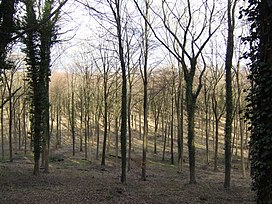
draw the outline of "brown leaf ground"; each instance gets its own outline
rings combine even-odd
[[[120,179],[120,164],[116,164],[114,156],[107,158],[107,165],[104,171],[101,169],[100,162],[93,159],[90,161],[84,160],[83,153],[77,152],[76,156],[62,153],[63,161],[57,161],[55,160],[50,163],[50,174],[43,173],[39,176],[33,176],[32,173],[33,164],[31,155],[25,156],[20,154],[16,155],[14,162],[0,162],[0,204],[33,204],[37,203],[41,204],[62,203],[66,204],[79,203],[120,203],[137,204],[152,203],[156,204],[173,203],[202,203],[219,204],[232,203],[247,204],[254,203],[254,196],[250,189],[250,179],[248,175],[242,179],[240,169],[234,168],[232,172],[232,178],[231,189],[227,190],[223,188],[224,173],[221,165],[218,172],[212,171],[212,166],[208,166],[198,163],[196,172],[198,184],[192,185],[188,184],[189,170],[187,162],[182,173],[177,173],[177,166],[171,165],[169,161],[162,162],[160,156],[153,155],[149,157],[147,171],[147,181],[141,181],[141,169],[139,163],[136,158],[141,158],[135,156],[131,164],[131,169],[127,174],[127,184],[121,184]]]

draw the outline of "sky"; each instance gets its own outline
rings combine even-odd
[[[60,38],[62,42],[56,45],[53,50],[53,69],[62,69],[65,67],[73,66],[75,60],[76,61],[81,60],[83,54],[85,53],[90,55],[91,52],[96,52],[95,47],[99,44],[103,43],[103,39],[102,37],[105,33],[105,29],[107,29],[111,26],[108,22],[104,21],[102,23],[101,19],[94,15],[94,12],[91,12],[82,5],[75,0],[70,0],[65,6],[62,11],[63,13],[62,19],[60,23],[62,35],[61,34]],[[224,62],[225,47],[226,27],[223,27],[214,35],[214,37],[211,42],[217,47],[216,51],[220,54],[212,60],[218,60],[219,57]],[[156,59],[161,58],[161,61],[165,59],[164,55],[168,52],[161,47],[157,48],[151,52],[151,58]],[[95,6],[93,7],[98,8],[104,12],[109,12],[108,8],[104,9],[97,5],[98,0],[89,0],[90,5]],[[153,4],[154,12],[158,11],[160,7],[160,0],[153,0]],[[218,8],[225,9],[225,5],[223,1],[216,1]],[[207,48],[205,51],[208,56],[211,51]],[[239,36],[242,31],[238,29],[236,36]],[[240,45],[240,41],[236,40],[236,45]],[[239,55],[235,56],[235,60],[238,61]],[[160,34],[162,37],[165,33],[162,31]],[[156,41],[153,36],[151,41]],[[156,24],[158,27],[162,25],[158,23]],[[181,5],[175,6],[179,9]],[[169,59],[167,62],[165,60],[165,64],[169,63]],[[112,35],[111,37],[106,39],[113,39]],[[160,43],[156,42],[157,46]],[[103,28],[100,28],[102,24]],[[209,44],[207,47],[211,47]]]

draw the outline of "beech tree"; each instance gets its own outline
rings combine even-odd
[[[214,161],[214,171],[218,171],[218,159],[219,141],[219,123],[221,119],[225,112],[226,105],[223,97],[224,92],[223,91],[222,86],[220,83],[224,73],[220,69],[216,64],[215,70],[213,71],[212,84],[213,88],[212,89],[212,110],[214,115],[215,127],[215,142]]]
[[[116,30],[117,37],[118,43],[118,56],[120,61],[122,76],[122,94],[121,99],[122,97],[121,106],[121,155],[122,159],[121,178],[121,182],[124,183],[126,182],[126,163],[127,147],[126,143],[127,133],[127,78],[126,73],[127,75],[127,69],[125,61],[124,48],[124,41],[122,37],[123,31],[122,20],[122,10],[121,10],[123,1],[118,0],[107,0],[107,2],[110,8],[114,18],[114,22]]]
[[[140,69],[143,82],[144,94],[143,102],[144,120],[144,126],[143,139],[142,158],[142,180],[146,181],[146,163],[147,145],[148,125],[148,94],[147,90],[148,86],[148,66],[149,46],[149,31],[147,22],[149,19],[149,0],[145,1],[145,19],[147,19],[147,21],[145,21],[144,28],[142,47],[143,68],[144,69],[140,68]]]
[[[134,0],[137,7],[142,16],[148,24],[155,37],[162,45],[166,49],[176,58],[181,65],[184,74],[184,78],[186,85],[186,89],[185,93],[187,113],[188,139],[189,164],[190,168],[190,183],[196,183],[195,166],[195,119],[196,101],[202,87],[202,77],[206,68],[202,53],[207,44],[218,29],[220,25],[213,26],[212,24],[217,13],[214,0],[211,4],[207,2],[200,6],[192,5],[192,2],[188,0],[186,1],[171,3],[165,0],[161,1],[161,5],[162,11],[156,15],[161,22],[165,30],[166,35],[173,44],[167,44],[163,37],[161,37],[148,20],[139,6],[138,2]],[[196,75],[196,71],[197,67],[200,63],[204,64],[202,71],[198,77]],[[198,15],[200,11],[204,15],[200,18],[204,21],[201,21]],[[199,81],[195,89],[193,85],[194,81]],[[195,21],[197,17],[199,21]],[[197,26],[199,30],[195,30]],[[183,8],[181,12],[180,8]],[[182,19],[188,19],[183,21]],[[200,30],[198,26],[201,26]]]

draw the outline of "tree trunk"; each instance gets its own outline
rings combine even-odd
[[[245,169],[244,152],[244,119],[242,114],[243,110],[242,105],[242,98],[241,93],[242,95],[240,80],[240,67],[238,62],[236,78],[237,82],[238,96],[238,101],[237,99],[238,104],[237,105],[239,117],[239,121],[240,143],[240,152],[241,162],[242,176],[245,177]]]
[[[171,125],[170,130],[171,144],[170,148],[171,156],[171,164],[174,165],[174,78],[173,81],[171,93],[172,96],[171,101]]]
[[[141,141],[142,135],[142,116],[141,107],[139,110],[139,116],[138,114],[139,118],[139,138]]]
[[[105,165],[106,149],[107,140],[108,128],[108,111],[107,94],[107,80],[105,78],[107,76],[104,76],[104,135],[103,140],[102,154],[102,158],[101,165],[103,169]]]
[[[181,81],[179,85],[178,96],[178,103],[177,110],[178,128],[178,171],[181,172],[183,171],[183,110],[184,112],[183,103],[183,90]],[[180,78],[180,81],[182,80],[181,76]]]
[[[119,142],[119,138],[118,131],[119,133],[118,124],[118,117],[116,113],[115,120],[115,161],[117,165],[118,161],[118,157],[119,145],[118,146]]]
[[[72,86],[72,96],[71,107],[72,105],[71,110],[71,124],[72,140],[72,144],[73,156],[75,156],[75,111],[74,96],[74,91]]]
[[[13,109],[12,96],[12,92],[11,88],[12,84],[10,84],[9,91],[9,98],[10,96],[9,105],[9,158],[12,163],[13,159],[13,145],[12,130],[13,126],[12,128],[13,122]],[[10,83],[12,83],[11,81]]]
[[[132,138],[131,123],[131,111],[130,113],[131,108],[130,110],[131,104],[131,96],[129,96],[128,103],[128,143],[129,141],[128,147],[129,145],[128,150],[128,158],[127,169],[129,172],[131,168],[130,164],[131,160],[132,142]],[[129,95],[131,94],[130,92]]]
[[[216,116],[215,115],[216,120],[215,118],[215,146],[214,161],[214,171],[218,171],[218,163],[217,165],[218,161],[218,149],[219,133],[218,134],[219,126],[219,118],[218,120]]]
[[[186,103],[187,107],[188,131],[188,145],[189,159],[190,179],[190,184],[194,184],[196,183],[195,166],[195,140],[194,142],[195,137],[195,133],[194,129],[195,125],[195,106],[196,100],[193,94],[192,93],[192,88],[193,80],[191,79],[187,79],[186,82]]]
[[[95,116],[96,118],[96,137],[97,135],[96,141],[97,145],[96,143],[96,160],[100,159],[99,158],[99,150],[100,136],[100,129],[99,118],[98,117],[100,116]]]
[[[23,110],[23,130],[22,130],[24,141],[24,155],[26,155],[27,151],[27,129],[26,114],[26,105],[24,105]]]
[[[88,157],[88,144],[90,133],[89,122],[90,124],[89,109],[86,114],[85,112],[85,120],[84,127],[85,125],[84,130],[85,128],[84,135],[84,152],[85,158],[87,161]]]
[[[5,156],[4,143],[5,145],[4,138],[4,109],[3,111],[4,107],[2,105],[1,110],[1,143],[2,157],[2,161],[4,160]]]
[[[165,159],[166,144],[167,137],[168,131],[167,132],[168,128],[168,120],[167,122],[166,120],[165,125],[162,129],[164,129],[164,133],[163,136],[164,134],[163,146],[163,150],[162,161],[166,160]]]
[[[234,13],[236,2],[236,1],[232,4],[232,0],[228,0],[228,37],[227,42],[226,61],[225,65],[226,75],[226,113],[225,134],[225,172],[224,187],[226,188],[230,188],[231,172],[231,144],[232,124],[233,106],[232,97],[232,75],[231,71],[232,65],[233,52],[234,42],[234,23],[235,25],[234,18]]]
[[[244,122],[242,116],[240,119],[240,152],[241,162],[242,176],[245,177],[245,168],[244,153]]]
[[[209,97],[207,87],[206,81],[205,79],[204,86],[204,96],[205,112],[205,136],[206,152],[206,164],[209,165],[209,158],[210,160],[209,155],[209,129],[210,131],[209,126],[210,121],[209,118]]]
[[[119,0],[116,0],[115,3],[116,6],[116,10],[113,9],[112,4],[111,7],[112,11],[115,17],[116,23],[117,34],[118,42],[119,58],[121,66],[122,74],[122,93],[121,100],[122,98],[121,105],[121,156],[122,160],[121,173],[121,181],[122,183],[126,183],[126,168],[127,160],[126,156],[127,152],[127,146],[126,142],[127,138],[127,80],[126,76],[127,72],[124,55],[124,51],[123,44],[122,36],[121,17],[121,4]]]
[[[56,110],[57,108],[56,113],[56,148],[57,150],[60,144],[59,143],[59,126],[60,122],[59,117],[59,104],[57,104]]]
[[[83,128],[83,114],[84,110],[83,103],[83,97],[81,93],[80,96],[81,97],[80,100],[80,132],[79,130],[80,138],[80,152],[84,151],[83,150],[83,136],[82,132]]]

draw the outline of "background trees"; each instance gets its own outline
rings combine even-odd
[[[202,77],[206,69],[206,63],[203,55],[203,51],[207,44],[220,26],[213,23],[217,12],[215,9],[215,2],[210,3],[206,2],[201,5],[195,5],[188,1],[171,3],[166,1],[161,1],[161,13],[156,13],[157,16],[161,21],[166,33],[165,38],[160,37],[156,32],[150,22],[145,17],[145,20],[148,24],[157,40],[175,57],[180,64],[183,70],[186,87],[185,93],[186,99],[186,104],[188,132],[188,146],[190,169],[190,183],[196,183],[195,166],[195,146],[194,142],[195,138],[195,113],[197,98],[202,87]],[[203,66],[201,73],[197,76],[196,75],[198,64],[202,64]],[[200,18],[204,21],[195,21],[195,17],[199,19],[200,14],[204,15]],[[134,1],[142,15],[144,17],[143,13],[138,5],[137,1]],[[176,8],[182,8],[185,9],[181,12]],[[196,80],[198,83],[196,87],[193,86]],[[164,39],[170,39],[170,44]],[[202,27],[200,29],[196,29],[198,25]]]
[[[241,92],[246,80],[242,80],[245,74],[244,62],[233,63],[233,54],[235,50],[235,10],[237,1],[229,1],[226,8],[214,1],[193,2],[189,0],[151,2],[153,1],[126,1],[118,0],[96,1],[73,1],[69,6],[79,6],[88,12],[88,27],[85,23],[85,31],[75,32],[75,37],[70,42],[77,41],[66,59],[62,65],[57,57],[53,64],[51,58],[56,53],[52,46],[58,40],[57,35],[64,26],[60,22],[60,10],[67,1],[32,1],[20,2],[20,7],[16,7],[17,1],[1,1],[0,30],[4,40],[1,43],[1,137],[2,159],[5,160],[5,150],[9,150],[12,161],[15,152],[23,146],[26,156],[28,151],[33,149],[35,158],[34,173],[38,175],[40,167],[40,156],[43,152],[43,166],[48,173],[49,152],[64,151],[63,145],[70,145],[73,159],[84,154],[84,160],[101,159],[102,170],[106,170],[111,156],[115,157],[115,165],[118,166],[121,151],[121,181],[126,182],[126,170],[134,170],[130,164],[135,162],[142,171],[141,178],[146,181],[148,164],[162,158],[164,163],[174,165],[178,162],[178,172],[185,170],[189,159],[190,183],[196,184],[196,170],[204,157],[196,152],[205,151],[205,169],[213,162],[215,170],[221,171],[222,153],[225,150],[225,188],[230,188],[231,154],[240,155],[242,172],[246,176],[243,159],[247,152],[246,143],[249,139],[243,125],[242,113],[244,106],[244,96]],[[29,87],[28,91],[24,81],[19,80],[26,74],[20,69],[15,69],[16,62],[8,53],[19,52],[26,60],[26,64],[19,64],[19,68],[27,68]],[[254,52],[248,55],[254,60],[269,61],[269,51],[260,50],[261,55]],[[49,88],[51,66],[62,68],[54,73],[53,87]],[[260,87],[261,80],[252,84],[254,92],[250,97],[255,97],[255,86]],[[225,126],[225,149],[222,142],[223,126]],[[183,151],[185,139],[188,145],[188,155]],[[29,139],[26,132],[29,120],[31,124]],[[226,80],[224,83],[224,70],[218,67],[226,67]],[[253,148],[252,154],[264,155]],[[261,42],[267,42],[267,38],[260,35]],[[2,8],[7,8],[11,11],[8,15]],[[260,80],[253,74],[250,79]],[[23,39],[19,44],[14,39]],[[16,12],[22,12],[18,15],[14,21]],[[226,93],[226,104],[223,97]],[[27,96],[29,101],[22,100]],[[255,108],[250,114],[255,114]],[[19,50],[23,48],[24,54]],[[220,45],[214,41],[220,41]],[[5,130],[7,124],[9,129]]]

